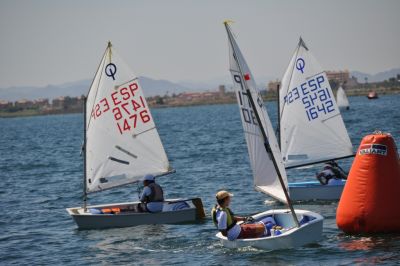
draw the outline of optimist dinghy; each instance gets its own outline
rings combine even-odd
[[[232,77],[239,107],[240,113],[254,178],[255,189],[259,191],[277,198],[284,202],[288,205],[289,209],[273,210],[260,213],[253,216],[256,221],[269,216],[273,217],[279,226],[283,227],[280,235],[267,236],[259,238],[229,240],[219,232],[216,236],[221,240],[223,245],[230,248],[250,247],[254,247],[267,250],[293,248],[317,241],[321,239],[322,233],[323,217],[316,213],[310,211],[298,210],[294,210],[289,196],[287,190],[287,179],[285,170],[277,141],[267,112],[262,99],[256,87],[256,83],[231,31],[228,20],[224,22],[227,33],[229,42],[230,70]]]
[[[194,221],[205,217],[201,199],[187,199],[165,200],[162,211],[157,213],[140,212],[138,208],[139,202],[116,203],[101,205],[87,206],[87,194],[139,182],[145,174],[151,174],[156,177],[166,175],[174,172],[170,165],[142,90],[137,78],[119,56],[109,42],[85,101],[84,112],[84,141],[83,145],[84,175],[83,185],[84,189],[84,199],[82,207],[68,208],[67,212],[71,215],[80,229],[94,229],[133,226],[143,224],[177,223]]]
[[[308,166],[328,161],[354,157],[353,148],[345,126],[338,106],[335,100],[326,74],[301,38],[282,80],[282,85],[279,91],[278,110],[279,110],[278,123],[279,141],[284,163],[286,169]],[[294,183],[289,183],[289,193],[293,201],[310,200],[339,200],[345,183],[344,181],[335,185],[322,185],[314,177],[310,177],[313,181]]]
[[[341,109],[346,109],[346,110],[350,109],[349,102],[346,94],[344,89],[340,86],[337,91],[336,98],[338,107]]]

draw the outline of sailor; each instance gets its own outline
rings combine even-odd
[[[347,175],[341,167],[334,161],[328,161],[321,172],[317,174],[317,178],[323,186],[324,185],[341,185],[343,184],[342,180],[346,180],[347,179]]]
[[[238,221],[251,222],[255,220],[251,217],[243,217],[235,216],[229,207],[233,194],[223,190],[224,191],[219,191],[216,195],[216,199],[218,204],[212,209],[212,218],[214,223],[220,232],[230,240],[232,241],[236,239],[251,238],[256,238],[264,236],[266,232],[266,226],[262,223],[247,223],[237,224]]]
[[[163,190],[159,184],[155,183],[155,178],[153,175],[149,174],[143,177],[143,182],[144,188],[141,194],[140,199],[141,203],[139,208],[143,211],[154,212],[161,212],[163,207],[163,203],[164,199]]]

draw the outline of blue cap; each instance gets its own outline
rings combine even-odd
[[[154,181],[155,179],[155,177],[154,176],[150,174],[146,174],[143,178],[143,181]]]

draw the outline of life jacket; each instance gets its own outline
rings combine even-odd
[[[212,218],[213,221],[215,226],[218,228],[217,213],[219,211],[221,211],[226,212],[227,216],[227,230],[229,230],[235,226],[237,222],[234,218],[234,213],[228,207],[224,208],[220,207],[217,205],[215,205],[212,210],[211,212]]]
[[[159,185],[155,183],[151,183],[147,186],[151,189],[151,194],[148,196],[146,196],[145,201],[146,203],[153,202],[163,202],[164,200],[163,191],[160,185]]]

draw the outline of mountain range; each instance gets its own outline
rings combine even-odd
[[[352,71],[350,75],[356,77],[359,83],[363,83],[365,82],[365,78],[367,78],[368,82],[380,82],[386,80],[390,79],[388,78],[396,77],[399,73],[400,75],[400,68],[395,68],[393,69],[377,73],[372,75],[370,74],[364,73],[357,71]]]
[[[27,99],[31,100],[41,98],[46,98],[53,99],[62,96],[69,96],[74,97],[86,94],[92,80],[87,79],[79,81],[71,82],[58,85],[50,85],[43,87],[34,87],[26,86],[16,87],[0,88],[0,100],[15,101],[21,99]],[[167,80],[148,78],[150,77],[139,77],[140,83],[144,89],[146,96],[152,96],[186,92],[195,91],[217,90],[219,84],[225,84],[228,90],[232,87],[229,75],[227,75],[222,77],[218,77],[207,81],[198,82],[192,81],[188,81],[172,82]],[[351,75],[356,77],[360,83],[364,82],[366,77],[368,78],[368,82],[378,82],[383,81],[400,74],[400,68],[397,68],[377,73],[373,75],[352,70]],[[265,88],[268,81],[274,79],[268,76],[259,78],[259,88]]]

